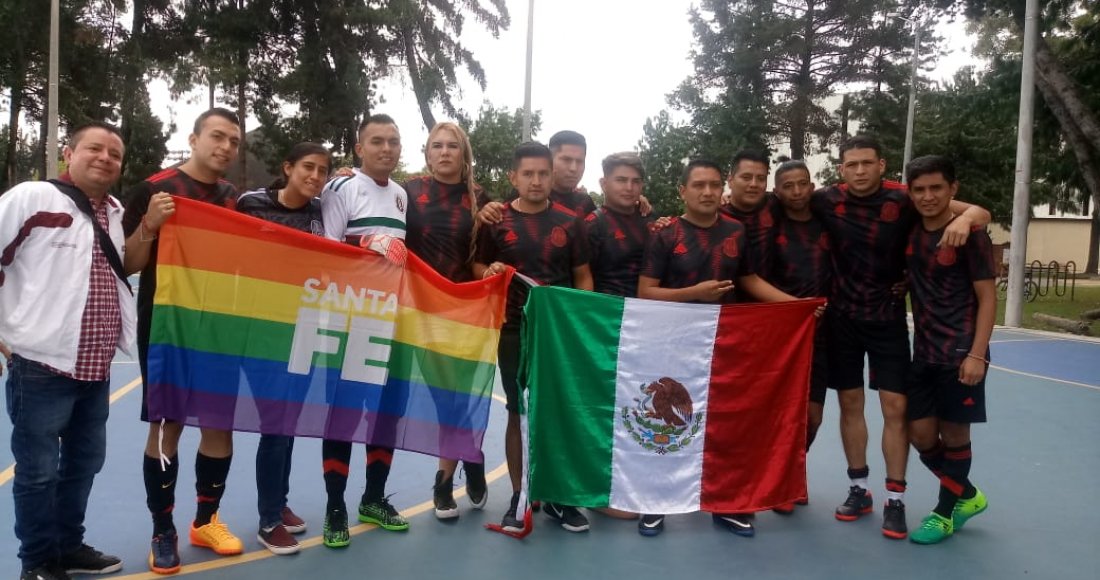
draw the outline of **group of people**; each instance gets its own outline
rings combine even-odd
[[[644,196],[645,170],[636,153],[616,153],[602,160],[602,207],[579,187],[588,147],[582,134],[562,130],[545,145],[527,142],[515,148],[510,179],[515,191],[503,201],[491,201],[473,180],[473,152],[464,130],[450,122],[431,128],[424,152],[429,175],[399,185],[391,180],[403,150],[399,129],[388,115],[371,115],[358,126],[357,168],[332,175],[332,156],[321,144],[299,143],[286,154],[280,180],[266,188],[238,194],[223,175],[239,154],[241,131],[234,113],[217,107],[198,116],[189,139],[191,157],[128,190],[125,207],[108,192],[119,180],[124,145],[118,129],[101,122],[73,130],[63,153],[68,171],[56,181],[22,183],[0,196],[0,336],[8,362],[7,407],[13,426],[15,526],[24,579],[45,580],[118,571],[122,561],[84,544],[84,516],[92,481],[105,462],[110,360],[136,342],[143,383],[147,383],[158,232],[175,211],[174,196],[196,199],[377,252],[399,264],[407,247],[451,281],[464,282],[514,269],[537,282],[631,297],[694,303],[773,302],[825,296],[829,304],[818,324],[808,395],[807,450],[819,429],[827,387],[838,391],[840,428],[851,486],[835,517],[849,522],[872,512],[864,405],[864,356],[870,359],[870,387],[880,392],[886,474],[882,533],[928,544],[944,540],[987,507],[985,496],[970,481],[970,423],[984,422],[984,381],[996,298],[986,210],[953,199],[959,186],[950,160],[936,155],[914,159],[905,169],[908,187],[883,179],[885,164],[879,144],[869,136],[851,137],[840,146],[840,184],[816,190],[804,161],[784,161],[774,170],[774,193],[768,194],[769,158],[760,152],[740,151],[729,166],[695,159],[685,165],[678,190],[685,208],[681,216],[654,217]],[[147,505],[153,522],[148,566],[156,573],[173,574],[181,567],[174,513],[182,423],[150,422],[143,463]],[[258,541],[277,555],[295,553],[307,523],[287,506],[293,437],[263,434],[256,455]],[[194,463],[197,507],[187,535],[191,544],[225,555],[240,554],[244,545],[217,516],[234,452],[231,432],[203,428]],[[523,454],[519,420],[521,319],[528,286],[516,277],[511,286],[497,353],[508,410],[505,450],[513,494],[500,528],[521,533],[525,525],[520,500]],[[345,496],[352,444],[326,439],[322,444],[322,469],[327,498],[322,543],[335,549],[350,544]],[[366,446],[366,489],[358,504],[357,520],[400,531],[410,526],[384,495],[394,449]],[[904,495],[909,444],[941,484],[938,504],[911,534],[906,526]],[[442,520],[460,516],[453,492],[458,462],[440,458],[433,489],[434,514]],[[542,510],[569,532],[586,532],[590,524],[579,507],[548,503]],[[484,465],[463,462],[467,494],[476,509],[488,502]],[[713,514],[715,521],[739,536],[755,534],[753,514]],[[637,517],[639,534],[652,537],[663,531],[664,515],[606,511],[616,517]],[[913,303],[914,345],[911,355],[904,297],[908,291]],[[127,276],[141,272],[135,310]],[[792,513],[792,504],[774,507],[778,513]],[[143,390],[142,419],[149,420]]]

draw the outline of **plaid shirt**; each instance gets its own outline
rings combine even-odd
[[[81,331],[74,373],[57,372],[64,376],[82,381],[101,381],[109,378],[110,368],[122,329],[122,321],[119,303],[116,276],[97,240],[92,243],[92,260],[87,301],[81,320]],[[107,206],[116,202],[108,198],[100,202],[92,201],[97,221],[104,230],[109,228]]]

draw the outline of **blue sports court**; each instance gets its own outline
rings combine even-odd
[[[591,512],[592,530],[581,534],[569,533],[538,513],[533,534],[521,541],[485,531],[483,524],[499,522],[509,496],[503,459],[504,404],[492,414],[485,445],[490,497],[485,511],[471,511],[456,475],[460,519],[443,524],[432,515],[431,491],[436,459],[398,451],[388,487],[392,502],[411,519],[408,532],[390,532],[363,525],[352,527],[352,545],[339,551],[322,547],[320,533],[325,501],[319,440],[301,439],[296,443],[289,505],[310,524],[299,555],[273,556],[256,541],[257,516],[254,469],[257,435],[237,434],[234,461],[220,515],[245,544],[245,555],[224,558],[186,544],[186,524],[193,515],[195,431],[184,432],[176,520],[181,535],[182,574],[192,578],[449,578],[453,580],[495,578],[827,578],[1100,578],[1100,451],[1100,341],[1032,331],[996,329],[991,347],[993,365],[987,384],[990,423],[973,428],[975,458],[971,478],[989,495],[990,509],[941,545],[927,546],[885,539],[880,535],[881,501],[876,501],[877,514],[849,524],[834,520],[833,509],[845,498],[848,482],[838,433],[834,394],[827,401],[825,423],[808,458],[810,503],[789,516],[760,513],[755,538],[740,538],[714,525],[706,513],[670,517],[661,537],[641,538],[635,521],[619,521]],[[95,483],[89,509],[86,542],[125,561],[123,571],[104,578],[155,579],[146,564],[151,526],[144,500],[140,458],[147,428],[138,419],[141,392],[136,361],[119,358],[114,364],[107,464]],[[12,578],[19,574],[11,494],[10,420],[0,422],[0,576]],[[908,522],[912,530],[935,503],[937,483],[913,454],[909,461]],[[873,394],[868,401],[872,491],[882,498],[883,464],[876,442],[881,421]],[[347,499],[353,510],[363,488],[363,447],[356,445]]]

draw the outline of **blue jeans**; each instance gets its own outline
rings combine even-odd
[[[282,522],[282,509],[286,507],[289,490],[289,480],[294,439],[290,436],[278,435],[261,435],[256,457],[256,478],[260,524],[261,529],[272,527]]]
[[[106,451],[106,426],[109,410],[109,380],[85,382],[63,377],[32,361],[14,355],[9,363],[10,374],[6,386],[7,412],[13,424],[11,447],[16,466],[12,489],[15,507],[15,533],[20,541],[19,557],[25,569],[32,569],[79,548],[83,544],[85,512],[94,477],[103,467]]]

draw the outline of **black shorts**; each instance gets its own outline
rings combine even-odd
[[[829,385],[834,389],[843,390],[863,387],[864,355],[870,362],[869,382],[872,389],[904,394],[911,359],[908,328],[904,319],[892,321],[867,321],[855,320],[831,309],[826,309],[829,376]]]
[[[913,362],[909,375],[907,389],[907,416],[910,421],[932,417],[949,422],[965,424],[986,422],[985,395],[985,377],[974,386],[962,384],[958,380],[959,367],[918,361]]]
[[[828,349],[824,339],[826,335],[825,329],[820,324],[815,334],[814,349],[811,367],[809,401],[813,403],[825,404],[828,381]]]
[[[140,420],[144,422],[149,422],[147,401],[148,397],[147,363],[148,347],[148,339],[142,341],[139,333],[139,338],[137,343],[138,349],[138,358],[141,378],[142,380],[142,391],[140,413]]]
[[[509,412],[518,413],[520,408],[519,403],[521,386],[518,380],[518,375],[521,346],[521,337],[519,328],[502,328],[498,345],[498,365],[506,398],[506,408]]]

